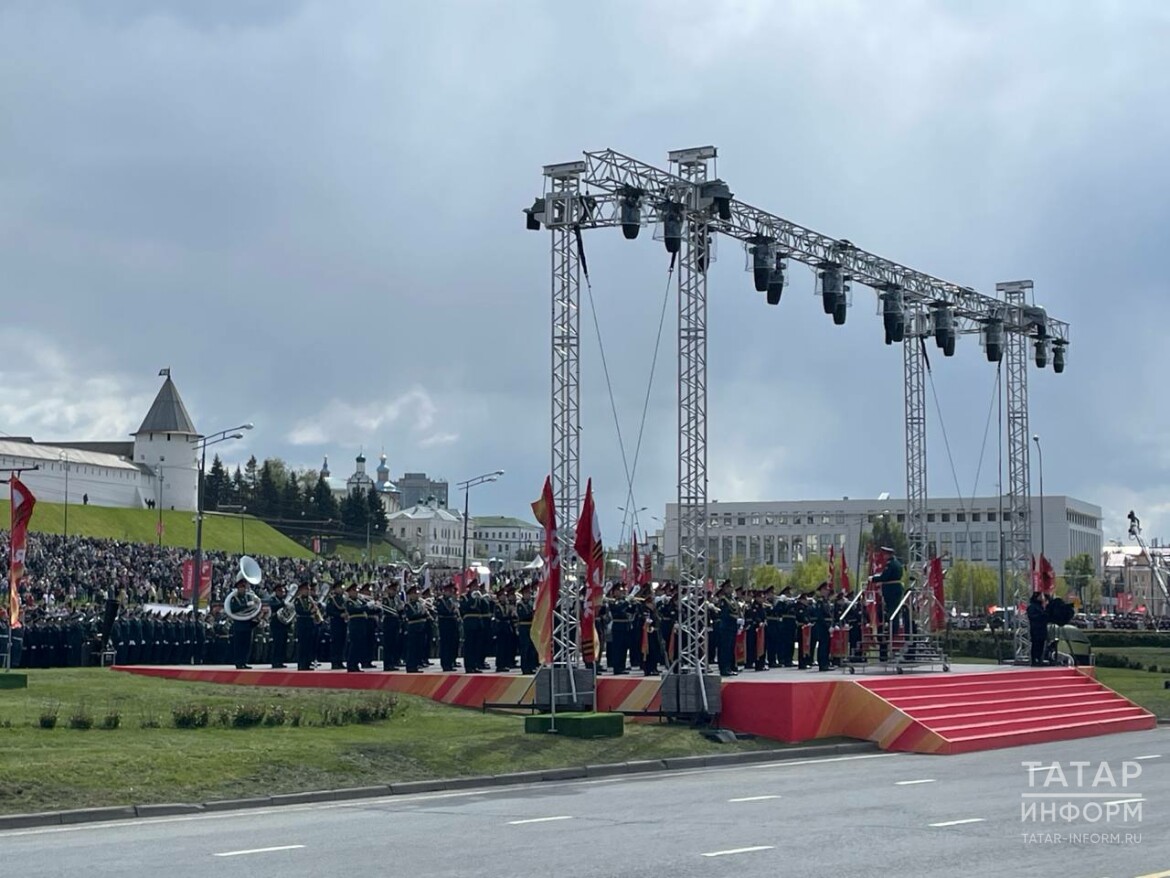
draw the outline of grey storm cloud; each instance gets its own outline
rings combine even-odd
[[[6,2],[0,10],[0,256],[5,282],[2,431],[42,438],[116,436],[135,429],[162,366],[170,367],[198,424],[206,430],[251,419],[258,427],[232,454],[282,457],[300,467],[385,447],[393,471],[422,470],[456,479],[502,467],[509,474],[475,498],[482,510],[525,515],[549,467],[548,235],[525,232],[520,211],[541,190],[540,166],[608,146],[662,165],[670,148],[717,143],[720,173],[740,198],[925,271],[989,292],[997,281],[1033,277],[1040,302],[1073,327],[1068,371],[1031,372],[1032,429],[1045,437],[1046,487],[1105,505],[1107,537],[1121,534],[1127,508],[1142,507],[1150,535],[1170,532],[1168,417],[1156,402],[1168,312],[1161,264],[1169,229],[1170,13],[1164,3],[678,2],[589,3],[112,2]],[[864,496],[904,490],[900,352],[882,345],[872,292],[858,288],[846,327],[834,328],[813,299],[811,274],[798,269],[780,307],[769,309],[752,290],[741,249],[723,240],[711,273],[710,355],[711,497],[728,500]],[[674,312],[670,300],[652,386],[647,391],[668,275],[660,244],[597,232],[586,237],[594,305],[628,455],[649,397],[634,500],[656,512],[675,494]],[[935,358],[930,407],[930,483],[935,494],[995,493],[994,373],[970,338],[953,359]],[[583,476],[594,476],[606,539],[615,539],[626,482],[589,304],[583,314]]]

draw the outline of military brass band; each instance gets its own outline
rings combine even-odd
[[[171,618],[153,620],[124,612],[113,626],[110,638],[119,663],[184,663],[233,664],[240,670],[263,664],[280,670],[293,660],[299,672],[321,667],[358,673],[378,667],[416,673],[436,663],[442,671],[535,673],[539,662],[530,636],[535,610],[536,583],[525,574],[472,583],[461,595],[450,578],[433,587],[416,571],[401,571],[377,581],[266,583],[256,560],[244,556],[225,599],[197,622],[181,607]],[[811,591],[733,588],[730,579],[711,589],[705,604],[708,623],[708,661],[727,677],[742,671],[790,667],[825,670],[860,655],[864,624],[876,629],[884,653],[885,637],[897,637],[900,623],[894,611],[902,601],[902,565],[891,551],[881,572],[871,577],[870,601],[824,583]],[[597,614],[598,672],[658,674],[670,666],[677,650],[678,587],[668,583],[627,587],[618,581],[609,585]]]

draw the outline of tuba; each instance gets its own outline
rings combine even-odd
[[[228,593],[224,601],[224,611],[227,616],[235,621],[245,622],[254,620],[261,612],[263,603],[250,587],[245,594],[242,602],[238,599],[238,595],[234,590]],[[249,586],[258,586],[262,580],[262,573],[258,564],[251,556],[241,556],[239,564],[239,569],[234,582],[246,581]],[[240,602],[243,606],[235,606]]]
[[[295,593],[285,598],[282,606],[277,610],[275,615],[280,622],[286,626],[294,624],[295,619],[295,611],[294,607]]]

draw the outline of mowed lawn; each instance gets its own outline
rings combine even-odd
[[[15,813],[106,805],[202,801],[442,777],[450,777],[784,746],[764,739],[717,745],[684,726],[628,722],[623,738],[586,740],[524,734],[519,715],[484,714],[402,695],[388,719],[368,724],[321,726],[323,711],[385,701],[387,695],[334,691],[232,687],[154,679],[100,669],[30,671],[28,690],[0,690],[0,813]],[[279,705],[287,713],[300,710],[304,726],[180,729],[172,727],[172,708],[194,705],[207,706],[212,711],[237,705]],[[92,730],[70,729],[67,720],[81,708],[96,721]],[[38,727],[40,715],[57,707],[58,727],[49,730]],[[121,727],[110,731],[96,727],[111,710],[120,713]]]

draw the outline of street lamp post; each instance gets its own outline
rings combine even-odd
[[[63,536],[67,538],[68,534],[69,485],[69,478],[70,464],[67,451],[61,451],[59,458],[64,464],[65,479],[64,494],[64,511]]]
[[[204,478],[206,466],[206,450],[208,446],[218,444],[225,441],[244,438],[240,431],[253,429],[253,423],[247,423],[236,427],[210,434],[198,442],[201,451],[198,473],[196,523],[196,541],[192,582],[192,609],[197,620],[199,608],[199,593],[202,579],[201,574],[203,558],[202,537],[204,490]]]
[[[463,488],[465,495],[463,522],[462,547],[462,558],[461,575],[467,571],[468,540],[469,492],[471,487],[495,481],[505,473],[502,469],[493,472],[480,475],[466,481],[457,483],[457,488]]]
[[[1041,557],[1045,557],[1045,529],[1044,504],[1043,456],[1041,442],[1039,435],[1033,435],[1033,440],[1037,447],[1039,468],[1040,510],[1040,539]]]

